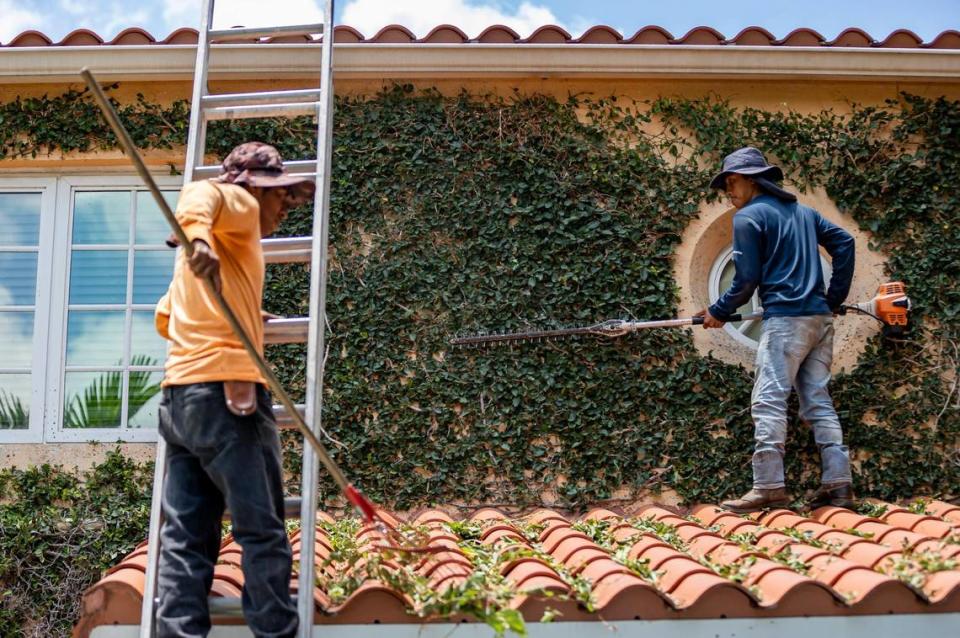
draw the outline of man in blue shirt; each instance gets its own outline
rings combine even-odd
[[[787,427],[787,403],[792,387],[798,391],[801,419],[811,425],[821,455],[822,469],[821,485],[810,503],[812,507],[827,505],[850,507],[854,505],[848,449],[843,443],[842,430],[827,387],[829,383],[834,331],[831,319],[849,293],[854,267],[854,240],[848,232],[824,219],[817,211],[798,203],[796,197],[775,184],[783,179],[781,168],[768,164],[759,150],[748,146],[728,155],[710,187],[724,189],[737,211],[734,217],[733,259],[736,273],[730,288],[713,305],[697,314],[704,317],[704,328],[719,328],[748,301],[757,287],[764,312],[763,331],[758,350],[751,411],[755,426],[755,450],[753,456],[753,489],[740,498],[723,502],[720,507],[740,514],[789,505],[791,499],[786,492],[783,461]],[[832,259],[833,275],[825,292],[818,246],[823,246]]]

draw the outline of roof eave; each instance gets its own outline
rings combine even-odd
[[[744,46],[536,44],[388,44],[336,44],[335,68],[338,79],[516,78],[521,77],[633,78],[662,77],[689,79],[737,78],[752,79],[803,79],[960,81],[960,50]],[[79,81],[79,70],[86,65],[102,80],[190,80],[196,59],[196,45],[144,45],[116,47],[81,46],[8,48],[0,51],[0,83],[25,83]],[[218,79],[296,78],[315,77],[319,63],[319,46],[307,44],[243,44],[215,46],[210,75]]]

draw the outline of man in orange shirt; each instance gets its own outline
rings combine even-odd
[[[221,540],[221,520],[226,506],[232,514],[234,539],[241,545],[244,582],[242,601],[246,622],[257,637],[288,637],[296,634],[298,619],[289,591],[292,559],[284,524],[281,453],[278,434],[265,382],[204,285],[203,278],[211,278],[260,352],[264,351],[261,311],[264,267],[260,238],[270,235],[284,219],[289,208],[312,197],[314,186],[307,177],[288,174],[275,147],[253,141],[234,148],[224,161],[220,177],[184,185],[175,213],[195,251],[188,260],[185,251],[179,253],[169,290],[157,305],[156,322],[159,333],[171,342],[164,378],[158,430],[168,444],[166,458],[167,477],[162,504],[164,517],[158,578],[158,637],[203,638],[210,632],[208,597]]]

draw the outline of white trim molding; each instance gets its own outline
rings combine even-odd
[[[926,613],[875,616],[797,617],[779,618],[628,621],[527,623],[528,637],[533,638],[740,638],[748,637],[807,638],[818,636],[833,638],[900,638],[913,635],[944,636],[954,635],[960,623],[960,613]],[[312,635],[316,638],[366,638],[372,635],[383,638],[493,638],[494,632],[490,627],[481,623],[460,624],[431,623],[427,624],[371,625],[314,625]],[[140,628],[132,625],[104,625],[95,628],[90,634],[91,638],[137,638]],[[246,626],[219,626],[212,627],[210,638],[248,638],[254,636]],[[511,631],[507,636],[516,636]]]
[[[495,78],[499,77],[626,78],[718,79],[722,78],[908,81],[912,80],[960,83],[960,50],[837,47],[715,46],[676,45],[502,44],[345,43],[336,45],[335,72],[337,79]],[[87,66],[103,81],[133,80],[146,81],[190,80],[195,64],[196,45],[95,46],[0,47],[0,83],[80,82],[79,70]],[[210,72],[212,79],[314,78],[318,70],[314,44],[227,44],[213,46]]]

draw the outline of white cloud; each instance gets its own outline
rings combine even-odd
[[[476,3],[465,0],[432,0],[428,5],[418,0],[349,0],[342,12],[342,23],[356,28],[367,37],[371,37],[382,28],[390,24],[399,24],[406,27],[419,37],[425,36],[435,27],[441,24],[451,24],[457,26],[470,37],[475,37],[491,25],[502,24],[512,28],[525,38],[539,27],[548,24],[563,26],[549,8],[524,1],[512,14],[491,3]]]
[[[321,0],[279,0],[275,2],[266,3],[261,0],[219,0],[215,5],[213,28],[228,28],[241,25],[246,27],[320,23],[323,17]],[[164,0],[163,17],[169,28],[176,28],[186,26],[198,27],[201,9],[199,0]]]
[[[44,22],[40,13],[16,6],[17,0],[0,0],[0,15],[2,19],[0,23],[0,42],[6,43],[25,30],[36,28]]]

